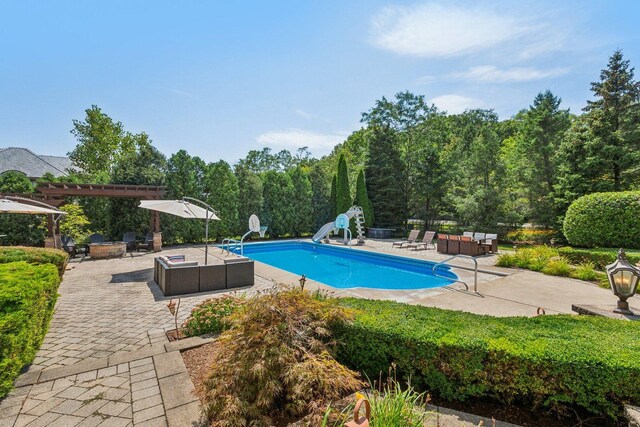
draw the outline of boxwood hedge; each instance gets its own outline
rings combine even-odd
[[[491,398],[507,403],[516,402],[532,408],[547,407],[558,411],[578,406],[594,413],[618,417],[623,403],[640,403],[640,339],[640,323],[587,316],[558,315],[529,318],[521,317],[492,317],[393,302],[343,298],[341,304],[356,309],[357,313],[353,323],[338,326],[334,332],[339,341],[338,360],[349,367],[363,372],[375,380],[394,363],[399,376],[410,378],[413,385],[426,389],[446,399],[464,400],[475,397]]]
[[[22,261],[0,264],[0,399],[11,389],[13,381],[23,367],[32,361],[45,335],[55,304],[60,278],[57,268],[51,264],[35,265]]]
[[[60,250],[45,248],[8,246],[6,247],[0,247],[0,264],[12,262],[23,261],[33,264],[53,264],[57,267],[60,277],[63,274],[67,264],[68,256],[64,251]]]
[[[640,202],[640,192],[611,192],[609,193],[594,193],[579,198],[570,205],[565,216],[563,229],[565,236],[571,245],[582,247],[611,247],[640,248]]]

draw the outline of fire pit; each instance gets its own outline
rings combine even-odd
[[[126,242],[104,242],[102,243],[95,243],[89,244],[89,254],[92,259],[101,259],[118,258],[124,256],[126,252]]]

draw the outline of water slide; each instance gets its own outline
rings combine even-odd
[[[323,239],[334,229],[334,222],[329,222],[322,226],[318,232],[312,237],[312,241],[316,243],[320,242]]]
[[[312,237],[312,241],[316,243],[320,242],[323,239],[335,228],[335,222],[329,222],[322,226],[316,234]],[[356,215],[357,211],[353,209],[351,209],[344,214],[350,219]]]

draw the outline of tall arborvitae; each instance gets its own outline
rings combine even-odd
[[[402,196],[404,179],[402,163],[396,143],[396,133],[387,126],[374,126],[369,129],[369,154],[366,165],[365,172],[367,177],[366,184],[367,191],[375,213],[374,225],[378,227],[385,227],[396,228],[402,226],[406,219],[407,207]]]
[[[365,170],[361,169],[358,175],[357,179],[356,188],[356,192],[354,200],[354,205],[362,207],[365,220],[365,227],[371,227],[374,222],[374,214],[373,207],[367,193],[366,185],[365,180],[364,171]]]
[[[329,200],[331,220],[335,220],[335,219],[337,215],[337,201],[336,197],[337,185],[337,177],[335,173],[332,178],[330,196]]]
[[[336,207],[338,215],[347,212],[352,205],[351,201],[349,181],[347,164],[343,154],[339,158],[336,182]]]

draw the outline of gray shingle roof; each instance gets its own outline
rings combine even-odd
[[[69,157],[37,155],[30,150],[25,148],[16,147],[0,148],[0,174],[12,170],[21,172],[30,178],[40,178],[46,173],[50,173],[56,177],[68,175],[68,170],[72,167],[72,163]]]

